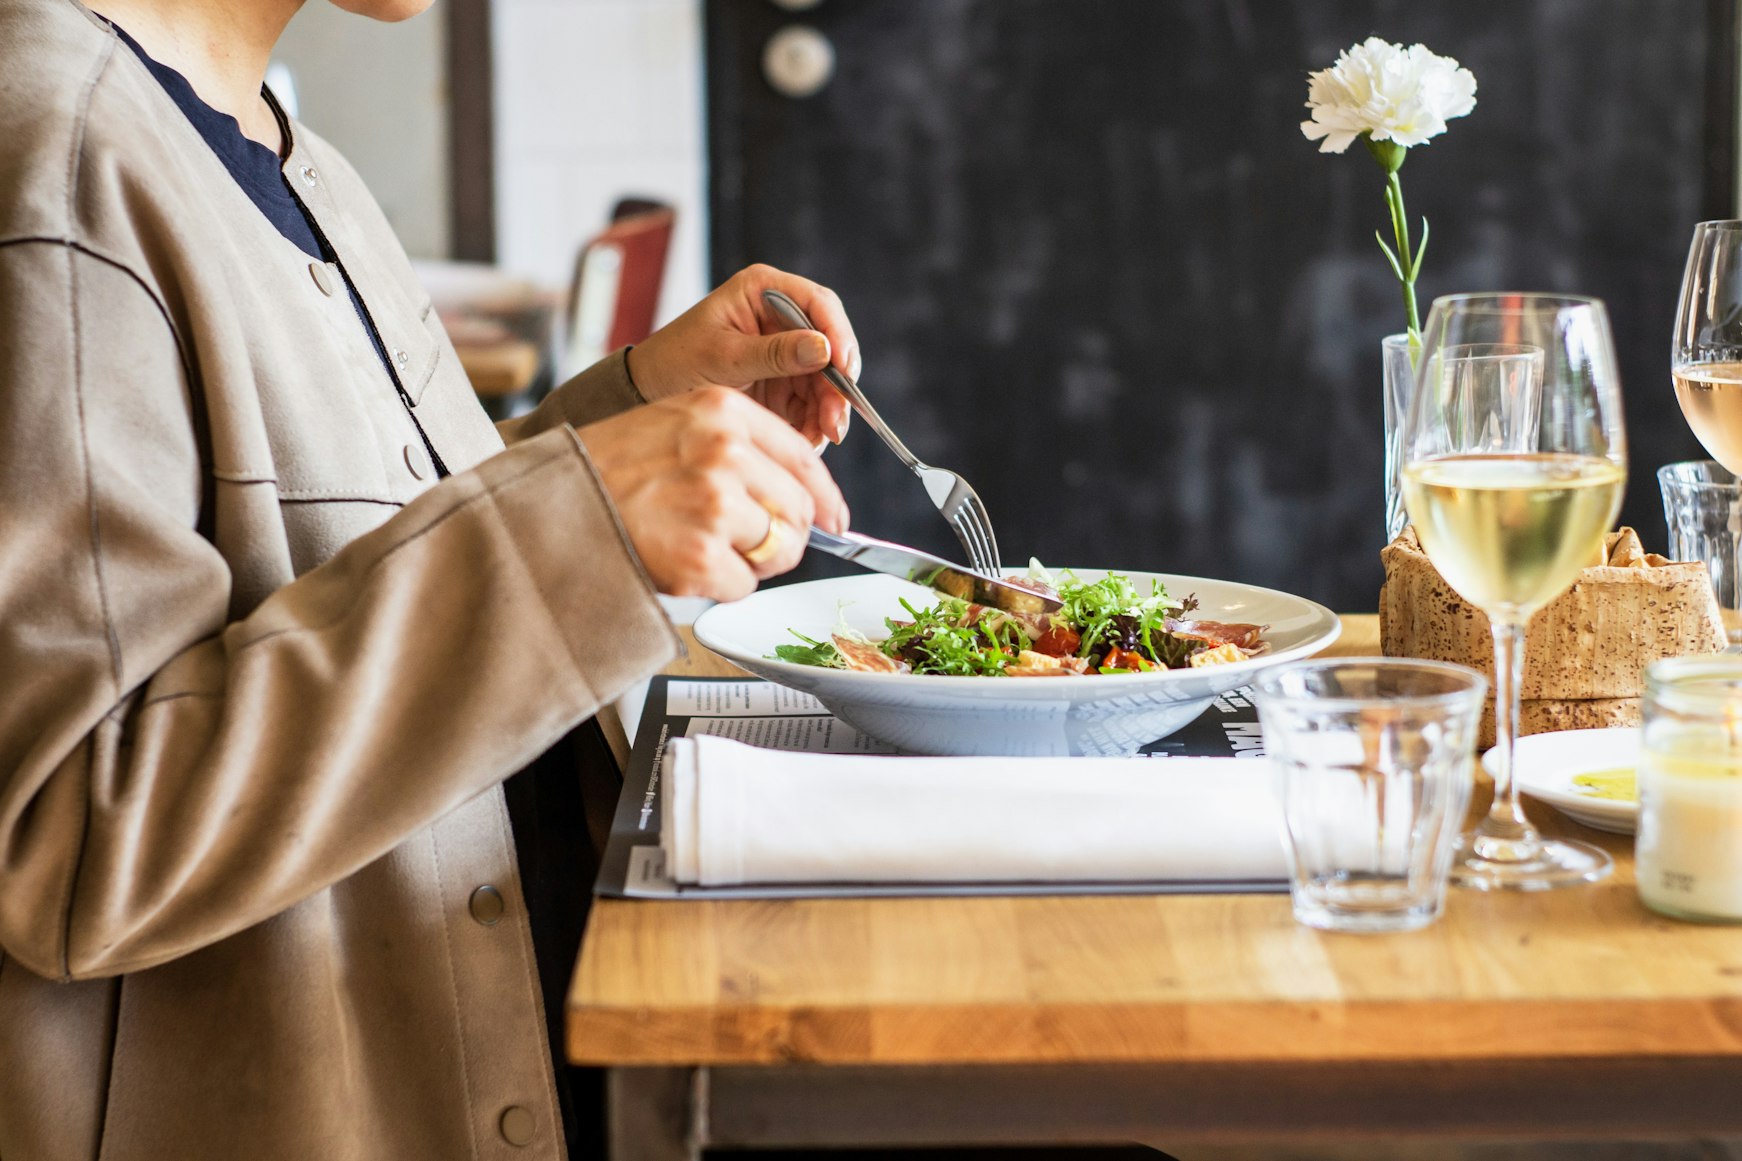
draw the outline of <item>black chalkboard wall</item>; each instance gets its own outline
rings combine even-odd
[[[1426,45],[1471,67],[1479,82],[1477,109],[1411,157],[1403,173],[1410,211],[1433,222],[1422,299],[1469,290],[1543,289],[1596,294],[1609,302],[1623,366],[1634,471],[1624,515],[1657,548],[1665,538],[1653,472],[1659,464],[1700,454],[1673,401],[1666,367],[1675,296],[1693,223],[1733,214],[1736,32],[1734,0],[832,0],[795,15],[766,0],[710,0],[707,10],[714,266],[720,277],[756,259],[808,274],[841,292],[863,341],[866,391],[921,458],[964,472],[989,505],[1006,559],[1184,572],[1272,585],[1351,611],[1375,608],[1382,532],[1379,339],[1402,326],[1397,290],[1372,237],[1385,222],[1381,173],[1361,149],[1323,157],[1299,133],[1308,74],[1366,35]],[[953,551],[954,543],[917,484],[862,425],[829,459],[862,531]],[[837,52],[834,80],[810,100],[782,98],[763,79],[759,58],[770,34],[797,20],[823,31]]]

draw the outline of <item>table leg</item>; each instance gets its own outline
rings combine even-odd
[[[707,1070],[692,1068],[624,1067],[610,1069],[607,1076],[607,1124],[610,1161],[699,1161],[706,1126]]]

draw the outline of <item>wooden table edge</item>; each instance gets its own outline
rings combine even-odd
[[[566,1051],[572,1064],[615,1066],[675,1066],[808,1063],[864,1066],[1088,1063],[1163,1064],[1441,1061],[1451,1065],[1522,1059],[1731,1058],[1742,1074],[1742,998],[1668,998],[1625,1001],[1598,999],[1488,1001],[1246,1001],[1151,1004],[841,1004],[776,1007],[704,1005],[633,1009],[594,1005],[568,1006]],[[1009,1035],[1016,1026],[1070,1028],[1068,1036]],[[1431,1045],[1423,1042],[1427,1026],[1436,1030]]]

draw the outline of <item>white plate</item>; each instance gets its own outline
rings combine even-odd
[[[1637,826],[1638,803],[1594,798],[1573,783],[1574,776],[1621,767],[1636,766],[1639,744],[1638,728],[1611,728],[1553,732],[1523,737],[1516,743],[1514,769],[1521,792],[1550,805],[1586,826],[1614,833],[1633,834]],[[1492,776],[1494,755],[1492,749],[1483,759],[1484,768]]]
[[[906,616],[898,600],[904,596],[918,608],[935,600],[933,591],[892,577],[871,574],[764,589],[742,601],[712,607],[694,623],[701,643],[761,677],[814,695],[851,726],[908,752],[940,754],[1121,755],[1177,730],[1198,716],[1218,694],[1249,684],[1261,670],[1319,652],[1337,639],[1341,622],[1327,608],[1296,596],[1244,584],[1176,575],[1130,572],[1139,592],[1147,592],[1151,578],[1161,582],[1175,599],[1195,594],[1201,603],[1193,615],[1215,620],[1266,624],[1269,651],[1251,660],[1218,666],[1133,675],[1047,678],[955,677],[862,673],[806,666],[771,659],[775,646],[796,642],[789,630],[825,640],[840,622],[877,640],[888,634],[884,618]],[[1104,570],[1074,570],[1084,581],[1101,578]]]

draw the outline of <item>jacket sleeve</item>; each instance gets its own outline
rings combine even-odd
[[[57,242],[0,245],[0,803],[0,950],[37,974],[59,979],[117,974],[164,962],[259,922],[354,872],[505,776],[675,653],[677,643],[572,430],[560,424],[439,485],[238,620],[228,622],[229,569],[195,527],[199,478],[186,365],[156,300],[124,270]]]
[[[630,377],[627,358],[629,348],[625,346],[557,387],[532,411],[522,416],[499,422],[497,428],[505,443],[511,444],[565,423],[577,428],[605,419],[646,402]]]

